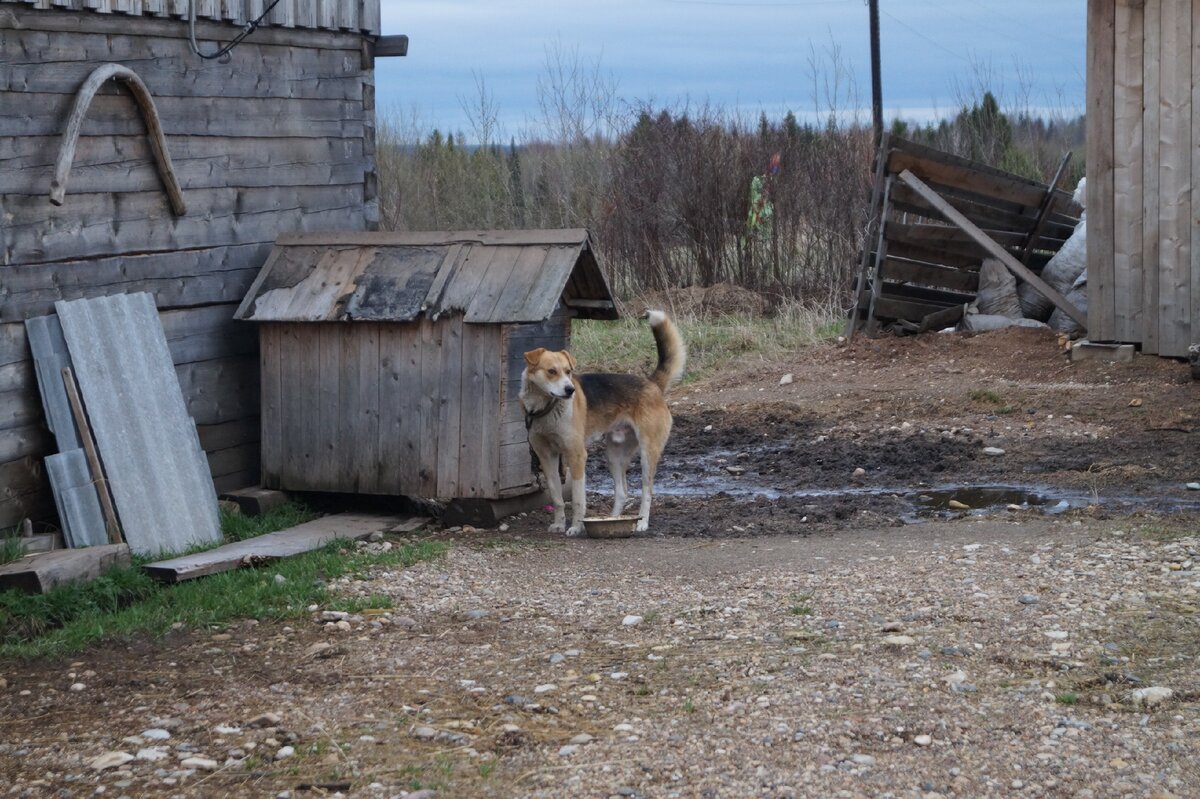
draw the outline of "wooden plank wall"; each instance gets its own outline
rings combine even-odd
[[[459,314],[433,322],[391,323],[357,322],[261,323],[263,443],[263,483],[269,487],[300,491],[319,491],[452,498],[499,498],[501,494],[501,454],[502,358],[500,325],[466,325]]]
[[[265,25],[359,31],[378,34],[380,21],[380,0],[280,0],[264,21]],[[44,10],[54,9],[90,11],[102,14],[142,15],[146,16],[187,18],[189,0],[14,0],[31,7]],[[231,23],[241,25],[260,16],[268,0],[223,0],[219,2],[197,0],[197,19]]]
[[[1089,328],[1092,339],[1140,343],[1143,352],[1185,357],[1190,344],[1200,341],[1200,230],[1192,206],[1200,180],[1200,60],[1194,56],[1200,39],[1200,6],[1188,0],[1090,0],[1088,11],[1089,60],[1088,73],[1088,182]]]
[[[137,291],[151,291],[160,310],[190,412],[196,420],[219,491],[254,483],[258,478],[259,422],[258,340],[253,326],[233,321],[231,315],[281,232],[367,229],[375,223],[372,71],[361,57],[361,36],[299,30],[261,30],[233,51],[230,63],[202,62],[187,50],[185,27],[175,20],[33,10],[27,3],[0,3],[0,146],[0,529],[25,517],[53,517],[53,508],[40,462],[54,447],[44,427],[22,321],[52,312],[54,300]],[[79,140],[63,206],[51,206],[47,196],[62,127],[80,84],[99,63],[122,62],[141,74],[156,100],[189,212],[182,218],[170,214],[132,97],[114,83],[94,100]]]

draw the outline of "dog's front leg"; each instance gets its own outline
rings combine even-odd
[[[588,460],[587,451],[581,446],[581,455],[571,457],[571,462],[566,465],[571,477],[571,526],[565,532],[569,535],[583,535],[583,517],[587,516],[588,508],[587,476]]]
[[[534,448],[546,479],[548,489],[553,507],[553,520],[547,531],[553,533],[562,533],[566,529],[565,518],[565,504],[563,496],[563,488],[559,468],[559,456],[557,452]]]

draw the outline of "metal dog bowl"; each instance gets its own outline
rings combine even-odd
[[[631,516],[603,517],[588,517],[583,520],[586,532],[589,538],[608,539],[630,538],[633,534],[639,517],[634,515]]]

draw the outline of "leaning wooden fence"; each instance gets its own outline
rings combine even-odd
[[[1065,171],[1066,157],[1051,187],[988,166],[895,137],[884,136],[877,159],[869,228],[860,263],[856,303],[849,316],[848,335],[861,328],[872,334],[882,329],[909,333],[953,324],[977,294],[980,264],[985,257],[998,258],[1020,279],[1031,283],[1067,313],[1084,323],[1083,314],[1039,280],[1040,270],[1073,232],[1083,210],[1058,185]]]

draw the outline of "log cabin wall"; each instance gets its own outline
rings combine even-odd
[[[257,329],[231,317],[280,233],[372,229],[377,221],[374,171],[374,85],[369,43],[378,30],[379,3],[285,0],[224,62],[197,58],[188,48],[185,1],[41,0],[34,2],[0,2],[0,329],[0,529],[27,517],[50,518],[54,512],[41,461],[55,450],[43,421],[23,321],[53,311],[54,300],[138,291],[154,294],[187,402],[219,491],[255,483],[259,475],[259,370]],[[50,204],[49,191],[64,127],[79,88],[91,72],[104,63],[121,63],[141,76],[156,104],[188,212],[173,215],[135,101],[124,86],[110,80],[97,94],[86,115],[61,207]],[[239,33],[237,25],[262,12],[264,1],[197,3],[199,47],[207,52]]]
[[[1144,352],[1183,358],[1191,344],[1200,341],[1200,194],[1200,59],[1200,4],[1187,0],[1088,0],[1087,173],[1089,339],[1135,343]]]

